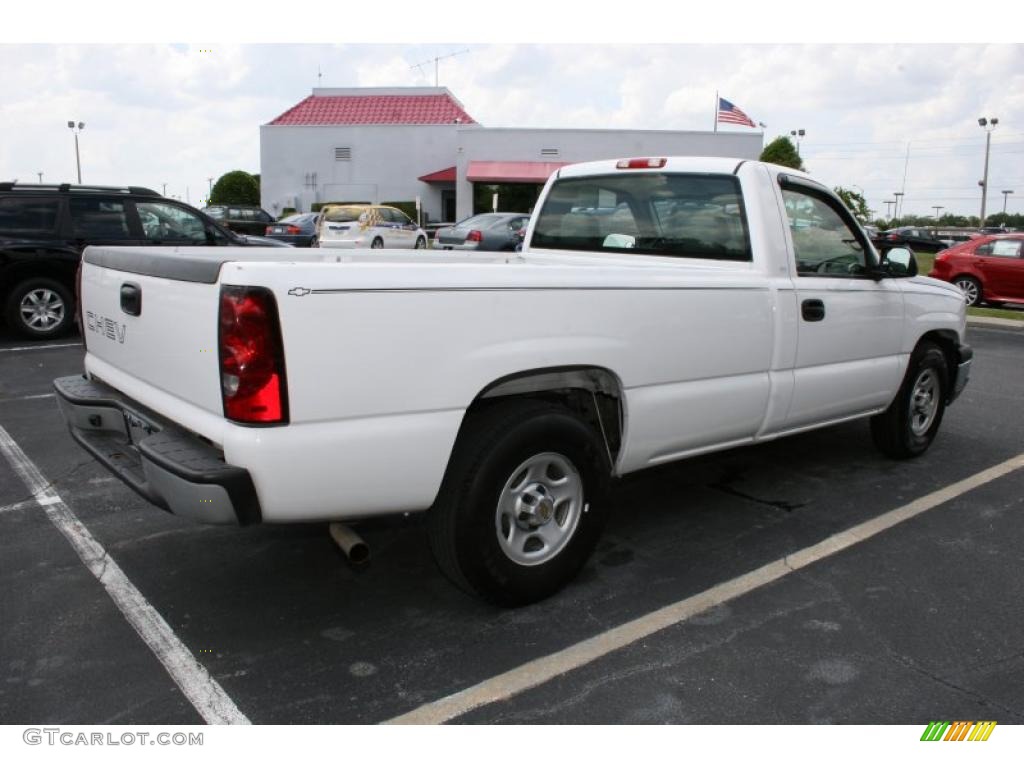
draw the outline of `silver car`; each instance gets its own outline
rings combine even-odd
[[[522,240],[522,233],[529,220],[529,215],[521,213],[497,213],[477,214],[458,223],[451,227],[438,229],[432,244],[433,249],[445,250],[513,251]]]

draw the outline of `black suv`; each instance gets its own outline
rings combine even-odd
[[[88,245],[245,246],[283,246],[277,241],[232,233],[192,207],[163,197],[155,191],[139,187],[104,187],[19,184],[3,181],[0,185],[0,307],[10,329],[23,336],[39,339],[54,338],[69,330],[75,318],[75,278],[82,251]]]
[[[204,208],[203,212],[232,231],[245,234],[263,235],[267,226],[276,220],[272,215],[257,206],[237,205],[212,205]]]

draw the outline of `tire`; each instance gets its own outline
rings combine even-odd
[[[371,243],[371,249],[380,249],[384,247],[383,241],[380,237],[376,237]]]
[[[415,244],[415,249],[426,249],[426,239],[423,237],[418,237]]]
[[[961,289],[965,295],[965,303],[969,306],[976,306],[982,302],[982,288],[980,283],[974,278],[964,275],[954,278],[952,283]]]
[[[311,248],[319,248],[319,243],[318,238],[314,236],[310,241],[309,246]]]
[[[938,346],[928,341],[917,346],[911,356],[907,371],[897,395],[887,410],[871,418],[871,430],[873,439],[878,449],[891,458],[902,459],[912,458],[923,454],[933,441],[943,418],[949,386],[948,365],[944,354]]]
[[[541,401],[511,400],[469,417],[459,437],[437,499],[427,516],[431,547],[441,571],[460,588],[496,604],[506,606],[526,605],[552,595],[573,579],[591,554],[604,527],[610,469],[604,445],[594,430],[569,409]]]
[[[9,326],[13,331],[24,337],[42,340],[59,337],[67,332],[74,322],[75,314],[74,300],[69,289],[61,283],[53,279],[40,277],[27,279],[17,284],[8,295],[5,310],[6,319]]]

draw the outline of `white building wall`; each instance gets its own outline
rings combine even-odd
[[[378,125],[312,126],[264,125],[260,130],[261,182],[261,206],[277,216],[286,206],[309,212],[313,203],[332,201],[364,201],[375,203],[390,201],[411,201],[420,196],[424,213],[437,220],[441,210],[440,186],[418,181],[419,177],[454,165],[457,145],[456,125]],[[335,161],[335,148],[351,148],[351,160]],[[316,185],[307,184],[307,175],[316,174]]]
[[[460,126],[458,131],[456,196],[458,220],[472,215],[472,183],[465,178],[470,161],[519,161],[568,163],[631,157],[660,156],[713,156],[757,160],[763,148],[763,134],[758,132],[722,131],[714,132],[678,131],[559,129],[487,128],[480,126]],[[543,149],[558,149],[558,156],[541,155]]]

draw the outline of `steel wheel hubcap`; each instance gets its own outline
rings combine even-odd
[[[63,321],[65,314],[65,304],[57,293],[49,289],[41,288],[30,291],[24,296],[19,305],[19,309],[22,320],[29,327],[36,330],[49,330],[57,326]]]
[[[911,430],[917,436],[922,436],[928,431],[934,421],[939,405],[940,390],[937,376],[934,370],[928,369],[919,374],[912,390],[911,401]]]
[[[573,536],[584,508],[582,477],[569,459],[559,453],[544,453],[529,458],[514,470],[502,490],[496,510],[495,525],[499,543],[504,554],[517,564],[528,566],[539,565],[552,559],[562,550]]]

